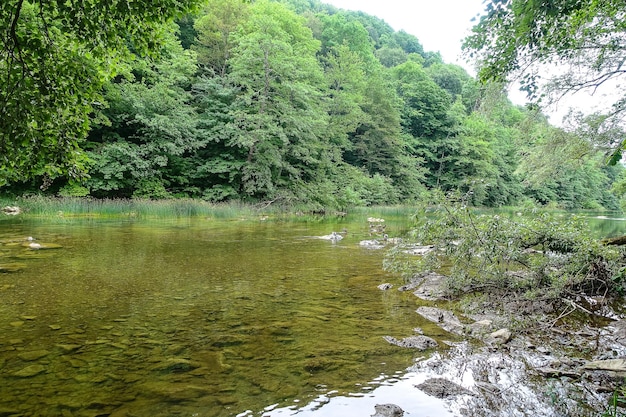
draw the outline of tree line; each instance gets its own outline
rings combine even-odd
[[[4,168],[0,168],[0,184],[5,192],[14,194],[41,193],[102,198],[199,198],[211,201],[236,200],[306,206],[313,209],[343,209],[351,206],[408,203],[421,200],[433,190],[461,192],[470,196],[470,203],[481,206],[552,205],[570,209],[617,209],[626,189],[622,165],[606,165],[607,136],[622,134],[617,126],[611,132],[598,125],[598,116],[571,115],[572,128],[555,128],[537,108],[516,106],[509,101],[501,81],[479,82],[459,66],[445,63],[438,53],[425,51],[416,36],[394,30],[381,19],[359,12],[345,11],[314,0],[206,0],[184,14],[169,13],[173,21],[148,13],[142,19],[155,24],[136,42],[130,34],[112,40],[92,39],[75,34],[91,30],[88,22],[74,30],[54,21],[55,11],[51,9],[48,32],[40,40],[42,48],[49,39],[65,53],[44,57],[46,78],[29,80],[23,69],[35,68],[37,55],[53,54],[46,49],[33,52],[33,63],[20,61],[19,46],[6,53],[12,37],[7,35],[0,70],[10,69],[16,88],[26,89],[15,104],[6,90],[0,103],[8,112],[1,127],[0,147],[5,151]],[[37,2],[22,1],[25,28],[16,24],[16,39],[31,26],[40,31],[42,11]],[[49,95],[42,97],[42,85],[48,83]],[[46,103],[46,108],[30,108],[31,103]],[[158,39],[159,43],[147,44],[145,40]]]

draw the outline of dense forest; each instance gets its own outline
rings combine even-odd
[[[53,113],[61,126],[78,125],[78,146],[72,149],[75,170],[24,162],[30,169],[4,168],[0,191],[12,195],[39,194],[104,198],[199,198],[215,202],[232,200],[306,206],[315,210],[348,208],[352,206],[409,203],[423,199],[431,190],[456,191],[469,195],[471,203],[478,206],[547,205],[568,209],[618,209],[626,191],[626,175],[622,166],[606,164],[615,138],[624,134],[617,126],[607,130],[600,115],[571,114],[569,127],[556,127],[534,106],[515,106],[508,100],[504,83],[481,83],[457,65],[444,63],[439,53],[425,51],[417,37],[393,29],[381,19],[359,12],[342,10],[315,0],[206,0],[197,10],[180,17],[161,34],[163,40],[151,54],[130,42],[99,82],[91,83],[93,101],[64,104],[78,110]],[[85,80],[95,80],[97,71],[88,74],[90,54],[82,54]],[[81,119],[79,110],[88,115],[88,120]],[[48,36],[64,36],[52,30]],[[33,129],[34,121],[23,129]]]

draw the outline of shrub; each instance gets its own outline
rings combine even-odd
[[[587,295],[607,295],[619,293],[626,283],[623,271],[623,254],[620,248],[606,246],[593,236],[587,224],[581,219],[573,215],[531,211],[507,215],[497,214],[477,214],[465,204],[463,199],[444,198],[432,206],[423,208],[417,215],[411,234],[413,243],[434,245],[434,250],[422,257],[412,261],[401,255],[402,247],[393,251],[386,263],[389,269],[401,270],[409,274],[438,270],[448,276],[447,288],[451,294],[488,289],[524,293],[535,298],[539,292],[544,298],[570,297],[583,293]]]

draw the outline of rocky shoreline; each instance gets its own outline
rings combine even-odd
[[[499,299],[497,303],[482,297],[477,301],[464,303],[462,309],[457,302],[455,309],[441,308],[437,305],[450,305],[449,301],[444,299],[442,287],[445,277],[434,272],[415,278],[399,291],[412,291],[415,296],[432,302],[433,306],[417,308],[416,313],[438,326],[444,336],[413,335],[400,339],[390,336],[384,338],[390,343],[404,348],[433,352],[428,358],[417,361],[410,371],[427,375],[427,379],[414,387],[425,393],[444,400],[454,416],[563,416],[624,415],[626,403],[620,393],[626,377],[626,320],[607,304],[596,305],[598,309],[593,311],[578,304],[571,309],[562,311],[538,302]],[[382,407],[373,415],[380,417],[403,415],[396,409]],[[393,290],[388,283],[378,287],[385,291]],[[394,410],[392,414],[385,414],[386,410]],[[439,345],[448,348],[438,350]]]

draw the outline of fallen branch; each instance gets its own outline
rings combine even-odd
[[[622,235],[624,236],[621,236],[610,238],[603,239],[601,242],[606,245],[626,245],[626,235]]]

